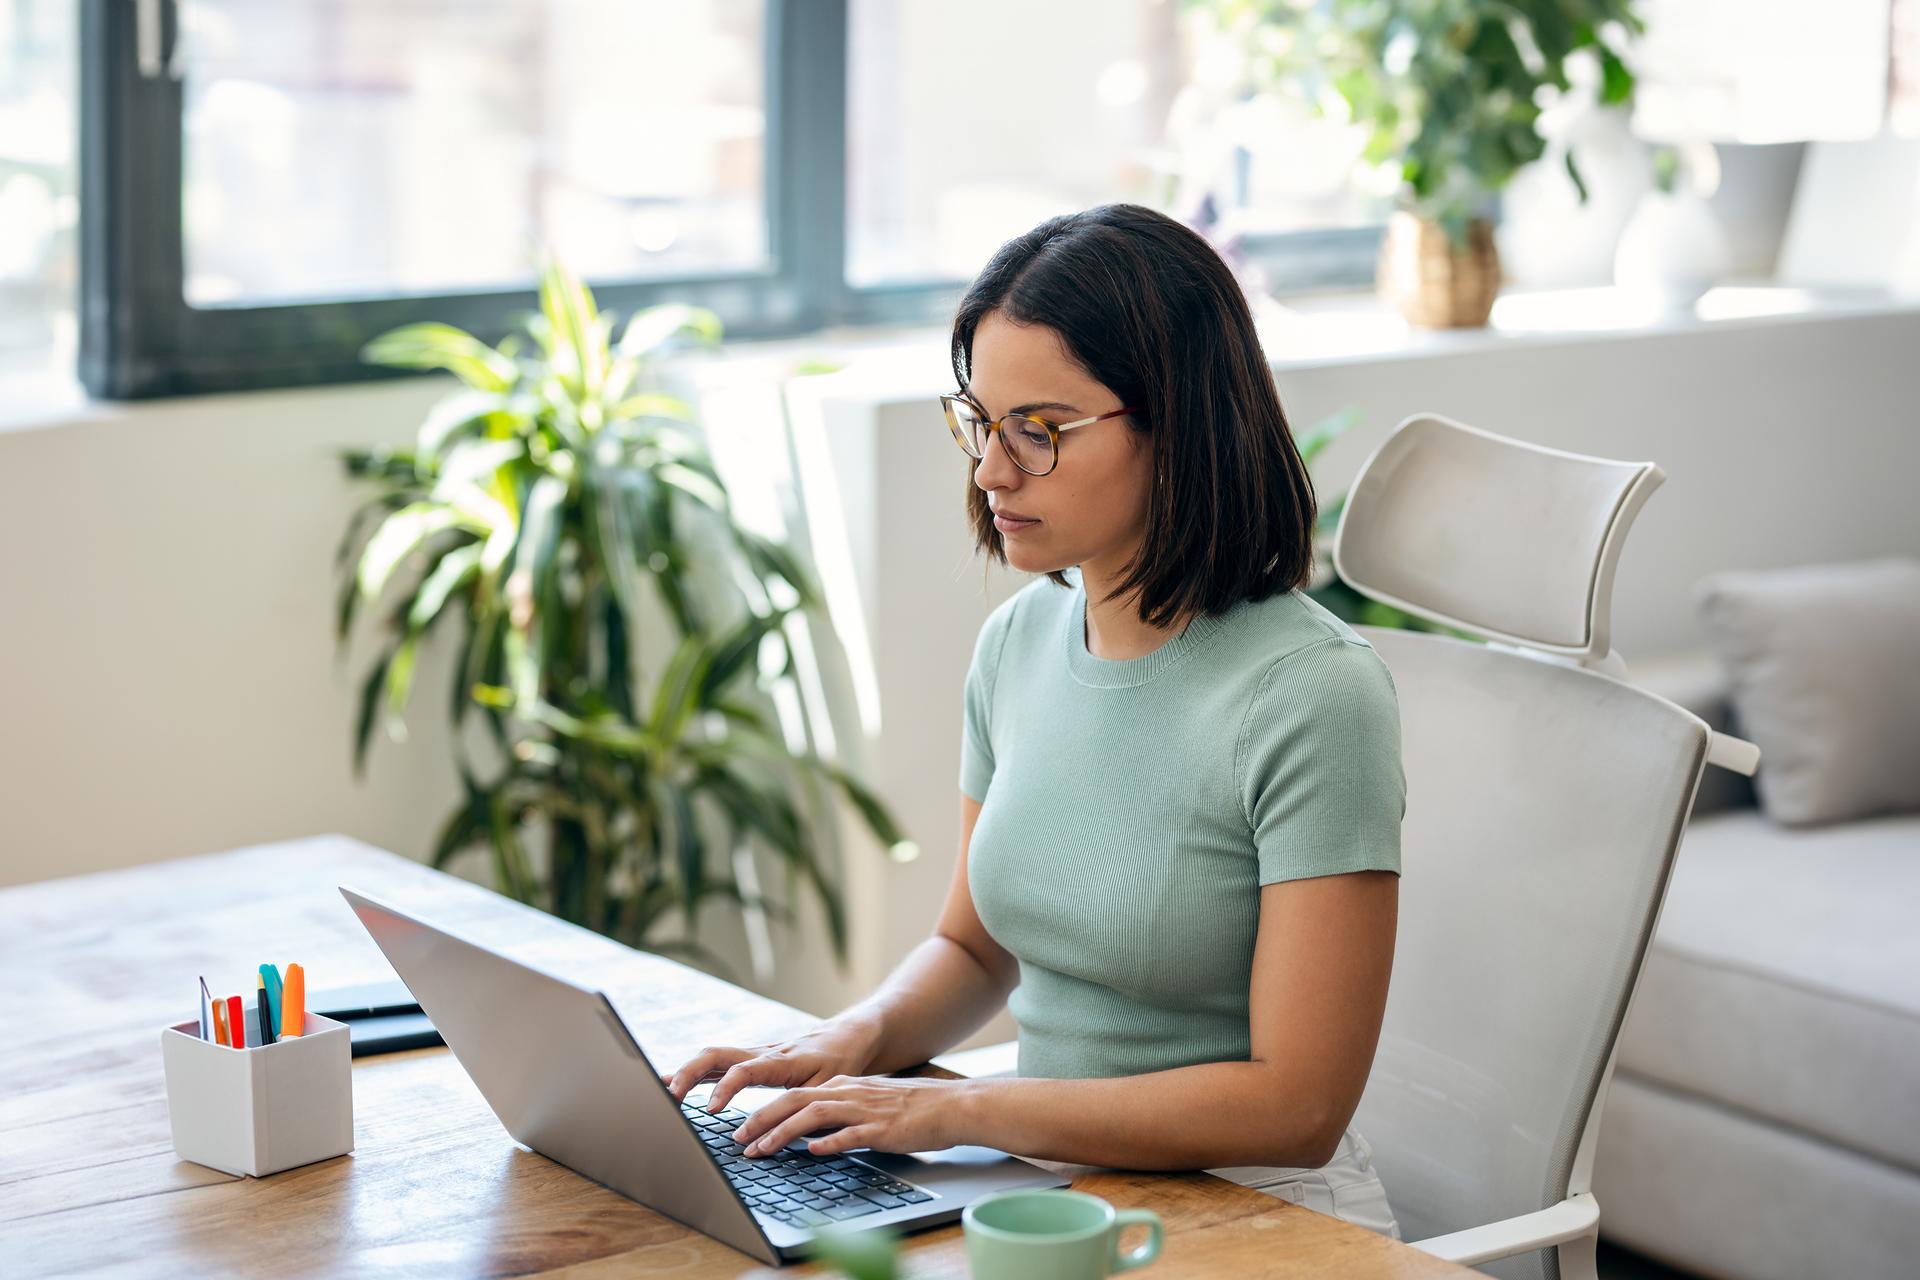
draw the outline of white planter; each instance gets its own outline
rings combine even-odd
[[[1724,231],[1705,198],[1688,191],[1665,192],[1653,189],[1644,194],[1620,236],[1613,261],[1616,285],[1653,298],[1669,308],[1686,308],[1727,275],[1731,259]]]

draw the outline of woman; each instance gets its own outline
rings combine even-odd
[[[739,1128],[751,1158],[818,1131],[811,1151],[924,1150],[966,1143],[1000,1148],[1057,1168],[1206,1169],[1399,1239],[1365,1140],[1349,1127],[1376,1048],[1393,956],[1404,792],[1396,698],[1387,668],[1361,637],[1297,590],[1309,577],[1315,500],[1236,281],[1206,242],[1171,218],[1123,203],[1050,220],[1001,248],[961,301],[951,340],[958,394],[944,398],[954,436],[976,460],[966,502],[980,549],[1037,579],[993,612],[981,629],[965,684],[960,856],[937,927],[872,996],[789,1043],[705,1049],[668,1078],[676,1098],[716,1074],[715,1111],[745,1085],[787,1088]],[[948,1081],[887,1076],[952,1048],[1006,1004],[1020,1027],[1017,1077]]]

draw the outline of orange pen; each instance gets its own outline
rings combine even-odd
[[[304,1032],[304,971],[298,963],[289,963],[286,969],[282,1000],[280,1037],[296,1037]]]
[[[227,1008],[225,1000],[217,1000],[212,1003],[212,1010],[215,1038],[217,1044],[230,1047],[230,1040],[227,1024]]]

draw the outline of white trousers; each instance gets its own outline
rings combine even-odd
[[[1332,1160],[1319,1168],[1245,1167],[1213,1168],[1205,1172],[1401,1241],[1402,1237],[1379,1176],[1372,1167],[1372,1149],[1357,1129],[1347,1129]],[[1097,1171],[1098,1167],[1027,1158],[1030,1162],[1066,1177]]]
[[[1372,1149],[1358,1129],[1347,1128],[1332,1160],[1319,1168],[1238,1167],[1209,1169],[1209,1173],[1401,1241],[1402,1236],[1382,1183],[1372,1165]]]

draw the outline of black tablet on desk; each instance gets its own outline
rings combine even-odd
[[[353,1058],[441,1045],[445,1042],[402,981],[395,980],[320,990],[309,994],[306,1005],[310,1011],[348,1024]]]

